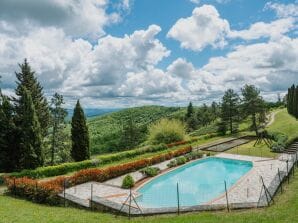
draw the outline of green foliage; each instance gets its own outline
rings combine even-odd
[[[24,177],[26,176],[32,178],[43,178],[48,177],[57,176],[80,170],[88,168],[97,167],[110,163],[123,160],[129,158],[133,158],[139,155],[161,151],[168,150],[167,146],[164,144],[159,144],[161,145],[149,146],[128,151],[120,152],[112,154],[106,155],[100,155],[91,160],[87,160],[79,162],[65,163],[59,165],[44,167],[40,167],[34,170],[24,170],[20,172],[10,174],[10,176],[15,177]]]
[[[186,157],[182,156],[181,157],[177,157],[176,159],[177,165],[181,165],[186,163],[187,161]]]
[[[286,148],[288,139],[287,135],[283,134],[285,133],[277,132],[269,132],[268,134],[270,138],[274,141],[271,146],[271,150],[274,152],[281,152]]]
[[[140,107],[125,109],[109,114],[99,117],[93,118],[88,121],[88,126],[90,134],[90,146],[92,154],[96,154],[120,151],[128,148],[122,145],[123,140],[123,124],[128,123],[132,117],[136,129],[138,130],[138,136],[136,140],[137,144],[139,144],[145,141],[148,133],[147,129],[150,124],[162,118],[171,117],[178,112],[183,111],[183,109],[176,108],[172,107],[152,106],[143,106],[145,107]]]
[[[88,128],[86,124],[86,120],[83,109],[82,108],[80,104],[79,100],[78,100],[75,107],[71,125],[72,126],[71,131],[72,146],[71,153],[72,158],[76,161],[80,161],[85,160],[90,158],[89,143],[89,137]]]
[[[222,99],[221,110],[220,116],[221,120],[221,124],[219,127],[219,131],[224,134],[225,134],[225,129],[227,128],[229,129],[231,133],[233,133],[237,132],[239,123],[239,99],[240,101],[238,94],[233,91],[232,89],[228,89],[225,93]],[[227,124],[227,127],[222,126]]]
[[[298,86],[295,87],[294,83],[288,90],[287,99],[287,109],[289,114],[293,116],[297,119],[298,119]]]
[[[26,59],[25,59],[23,64],[19,65],[21,72],[17,73],[16,72],[17,82],[17,86],[15,92],[15,93],[19,98],[22,96],[24,87],[29,92],[32,98],[33,103],[40,126],[43,139],[47,134],[49,123],[50,117],[48,103],[45,96],[43,94],[43,89],[42,87],[35,76],[35,72],[31,70],[31,68]],[[14,99],[17,104],[19,103],[18,99]]]
[[[66,125],[65,121],[67,114],[67,110],[62,107],[64,103],[64,101],[63,96],[58,94],[59,93],[55,93],[52,98],[51,101],[51,105],[50,109],[51,115],[51,121],[50,123],[51,127],[51,131],[49,136],[50,144],[50,164],[53,165],[56,163],[66,162],[70,157],[70,142],[69,144],[70,139],[66,131],[65,132]]]
[[[122,132],[121,140],[121,144],[124,149],[127,149],[132,148],[136,146],[140,143],[141,135],[139,127],[135,123],[133,115],[131,114],[128,118],[123,125]]]
[[[15,170],[18,165],[17,166],[19,159],[19,153],[18,153],[15,141],[16,141],[16,129],[13,118],[13,107],[8,97],[7,97],[3,95],[2,94],[0,90],[0,146],[0,172],[5,171],[5,172],[9,172]]]
[[[192,103],[193,102],[190,102],[187,108],[187,111],[185,117],[186,120],[194,115],[194,109]]]
[[[147,167],[142,169],[139,171],[148,177],[153,177],[159,174],[160,170],[158,167]]]
[[[30,92],[25,88],[23,87],[19,89],[20,98],[18,99],[18,103],[16,107],[16,122],[18,129],[18,144],[20,157],[19,164],[21,169],[34,169],[39,166],[42,166],[44,161],[44,155],[42,149],[42,142],[41,129],[36,113],[35,109]]]
[[[131,175],[126,175],[123,180],[122,184],[122,188],[127,189],[129,189],[133,187],[135,183],[134,180]]]
[[[241,89],[243,98],[242,109],[243,114],[245,114],[245,116],[250,116],[252,121],[252,128],[256,133],[257,136],[258,134],[258,130],[265,121],[266,108],[265,103],[263,99],[260,95],[260,90],[258,89],[253,85],[245,85],[243,89]]]
[[[161,119],[161,120],[149,126],[149,136],[148,138],[151,143],[155,144],[166,143],[166,144],[184,140],[185,136],[185,127],[182,122],[174,119],[170,120],[171,119]]]

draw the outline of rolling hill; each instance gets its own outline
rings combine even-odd
[[[88,119],[88,124],[90,136],[91,146],[91,154],[98,154],[108,152],[118,151],[122,149],[121,143],[123,124],[127,122],[128,119],[132,119],[133,121],[140,130],[141,133],[139,139],[140,144],[146,140],[147,128],[151,123],[162,118],[167,117],[183,117],[186,108],[173,107],[153,106],[144,106],[142,107],[137,107],[125,109],[107,114],[100,116],[93,117]]]

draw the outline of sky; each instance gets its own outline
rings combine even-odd
[[[279,93],[283,95],[291,84],[298,84],[298,0],[275,1],[255,0],[38,0],[0,0],[0,70],[2,91],[9,95],[13,95],[16,80],[14,71],[19,71],[18,64],[27,58],[43,87],[45,95],[50,98],[56,91],[64,96],[67,107],[72,107],[78,98],[85,108],[120,108],[147,105],[184,106],[190,101],[197,105],[220,100],[226,90],[230,88],[239,93],[244,84],[253,84],[257,86],[266,100],[276,100]]]

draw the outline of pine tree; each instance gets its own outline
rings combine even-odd
[[[31,95],[29,91],[25,87],[21,87],[18,91],[20,95],[16,109],[16,124],[19,138],[17,144],[19,148],[18,149],[20,153],[20,161],[19,159],[21,169],[33,169],[43,165],[44,160],[42,148],[42,142],[41,129],[35,109]]]
[[[72,158],[76,161],[80,161],[85,160],[90,158],[89,143],[89,139],[88,128],[86,124],[86,120],[83,109],[82,108],[80,104],[79,100],[78,100],[75,107],[72,119],[71,128],[71,133],[72,145],[71,154]]]
[[[50,162],[52,166],[55,162],[55,158],[57,155],[58,161],[58,162],[62,162],[67,160],[69,152],[67,144],[68,140],[68,137],[66,132],[65,131],[66,126],[65,119],[67,115],[67,111],[62,107],[64,103],[64,101],[63,96],[58,94],[59,93],[55,93],[52,98],[51,101],[50,111],[51,113],[51,132],[50,153]]]
[[[253,85],[245,85],[243,89],[241,89],[243,98],[243,102],[242,106],[243,110],[242,112],[247,116],[250,116],[252,121],[252,128],[255,132],[257,136],[258,134],[258,130],[260,126],[261,122],[258,122],[258,120],[263,122],[265,120],[261,119],[258,119],[258,117],[263,117],[266,112],[266,110],[265,103],[263,99],[260,95],[260,91]]]
[[[239,112],[239,98],[238,94],[233,91],[232,89],[228,89],[225,93],[222,100],[221,113],[221,118],[222,124],[226,123],[228,126],[228,128],[232,134],[233,133],[236,132],[238,128],[239,122],[238,116]]]
[[[15,91],[15,93],[18,97],[22,97],[23,88],[26,88],[29,92],[32,98],[33,104],[35,108],[37,117],[40,124],[41,129],[43,138],[47,135],[49,124],[50,117],[49,108],[47,101],[43,94],[43,89],[35,76],[35,72],[31,70],[31,68],[26,59],[25,59],[23,64],[19,65],[21,71],[17,73],[16,71],[17,83],[17,87]],[[14,98],[15,102],[18,107],[19,100],[18,98]]]

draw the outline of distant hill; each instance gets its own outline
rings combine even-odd
[[[89,133],[90,131],[91,150],[92,154],[95,154],[107,152],[118,151],[122,149],[121,143],[122,129],[123,124],[127,121],[129,117],[132,117],[137,126],[141,128],[141,136],[139,140],[141,142],[145,141],[147,132],[147,127],[153,122],[162,118],[167,117],[180,117],[184,115],[185,109],[177,107],[150,106],[144,106],[142,107],[138,107],[125,109],[117,111],[107,114],[90,118],[88,121]]]
[[[103,108],[99,109],[84,109],[85,114],[87,118],[98,116],[102,116],[102,115],[117,111],[122,110],[119,108]],[[70,119],[71,119],[71,118],[73,114],[73,109],[67,109],[68,114],[67,118]]]

